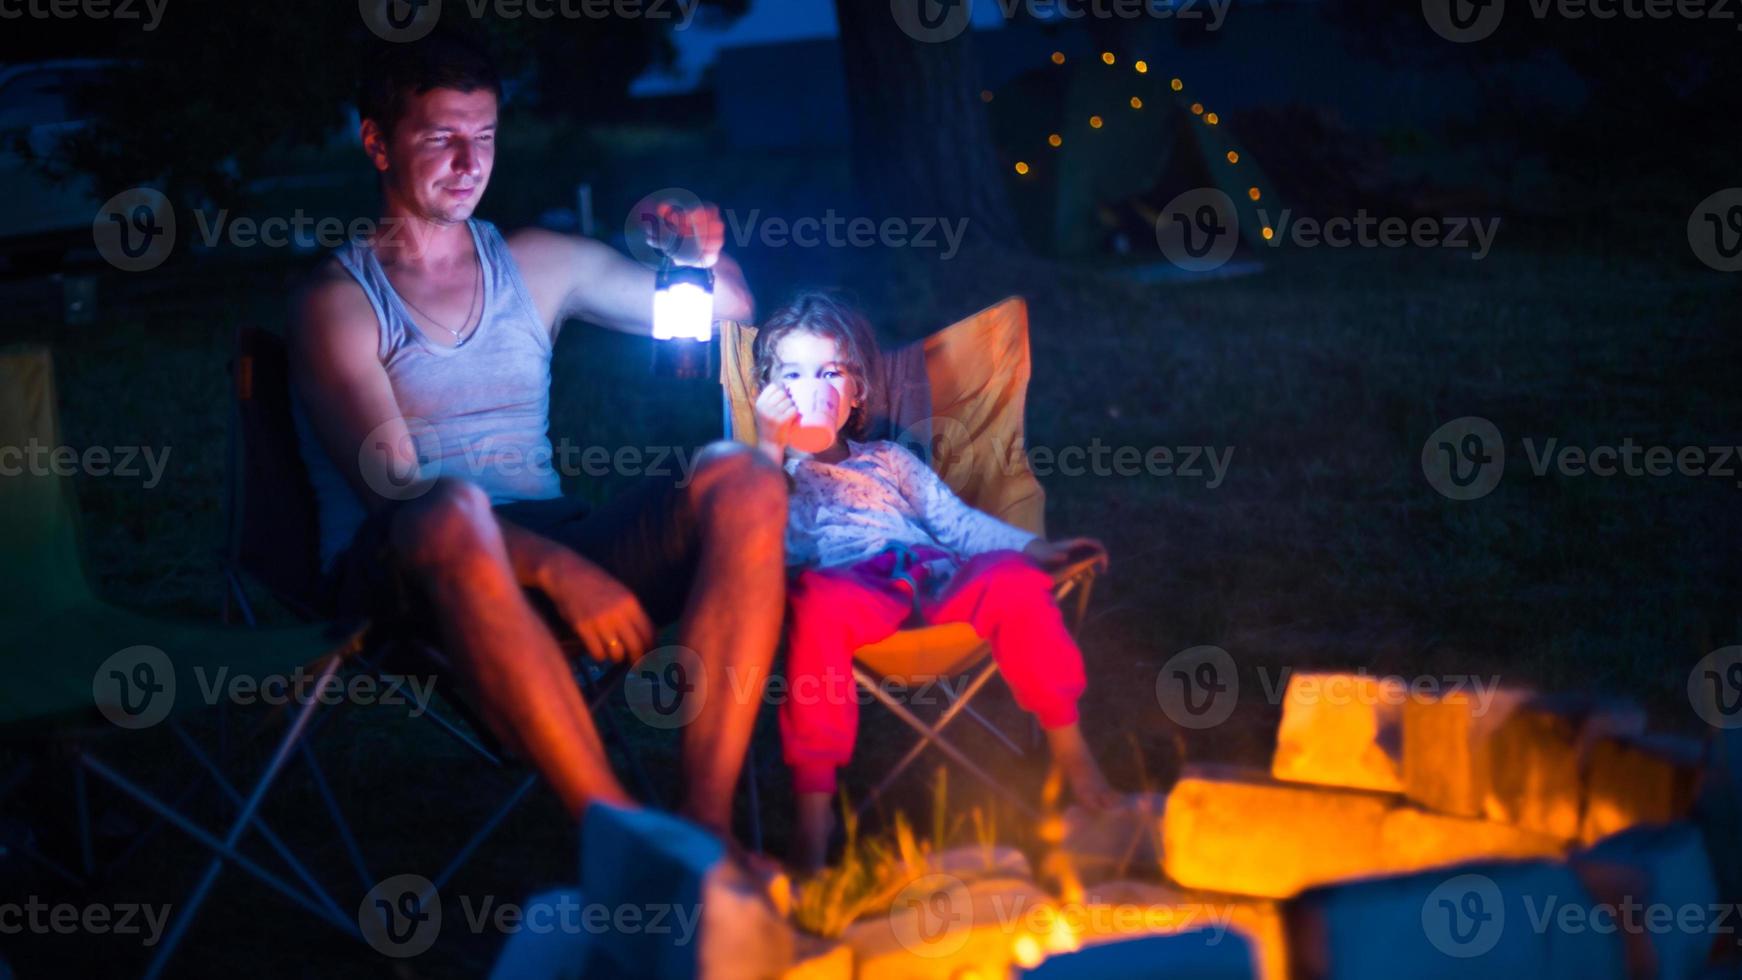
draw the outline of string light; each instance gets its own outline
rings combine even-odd
[[[1202,103],[1194,102],[1189,106],[1192,113],[1203,118],[1206,125],[1217,126],[1220,121],[1218,113],[1206,111]],[[1028,161],[1015,161],[1013,169],[1020,176],[1026,176],[1032,171]],[[1047,134],[1046,141],[1051,148],[1059,148],[1063,142],[1061,134],[1055,132]],[[1184,80],[1174,76],[1168,83],[1173,93],[1183,92]],[[1230,149],[1225,152],[1225,160],[1231,165],[1240,163],[1241,156],[1237,151]],[[1098,130],[1105,126],[1101,115],[1091,115],[1088,120],[1090,128]],[[1138,74],[1148,74],[1149,66],[1146,60],[1139,59],[1132,63]],[[1062,65],[1066,62],[1065,53],[1055,50],[1050,55],[1051,64]],[[1256,185],[1247,189],[1247,197],[1254,202],[1261,200],[1263,194]],[[1275,239],[1275,229],[1265,224],[1260,231],[1262,238],[1267,241]],[[1110,66],[1117,62],[1113,52],[1105,51],[1100,54],[1103,63]],[[1130,96],[1129,106],[1134,110],[1143,109],[1143,100],[1137,96]],[[981,99],[989,103],[994,99],[991,90],[981,90]]]

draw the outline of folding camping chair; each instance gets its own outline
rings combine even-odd
[[[319,561],[316,501],[301,456],[293,420],[287,351],[282,337],[264,329],[243,327],[235,335],[227,496],[227,549],[225,565],[225,619],[237,611],[250,626],[257,620],[245,583],[255,581],[291,612],[307,622],[332,616],[322,585]],[[634,749],[619,728],[607,702],[627,674],[628,665],[599,668],[583,654],[575,657],[583,694],[595,717],[604,718],[603,735],[624,753],[643,799],[655,799],[654,789]],[[448,656],[419,640],[369,631],[365,655],[353,667],[379,673],[385,665],[434,672],[444,680],[452,671]],[[465,700],[446,682],[437,687],[462,724],[427,705],[424,715],[494,767],[506,767],[505,754]],[[522,801],[539,779],[528,772],[497,808],[431,880],[438,890]],[[323,801],[365,890],[375,880],[348,824],[321,774],[310,744],[304,744],[304,755]],[[571,638],[564,645],[572,654],[580,649]]]
[[[283,674],[315,664],[318,691],[360,647],[355,633],[324,626],[246,632],[148,617],[105,603],[93,594],[83,573],[77,547],[77,510],[71,480],[49,469],[25,465],[19,473],[0,476],[0,535],[8,544],[0,569],[0,737],[32,754],[59,747],[71,749],[81,865],[87,876],[94,871],[86,774],[93,775],[203,845],[213,855],[188,899],[181,904],[146,973],[159,975],[228,862],[341,932],[360,936],[352,917],[334,901],[259,815],[263,801],[310,729],[321,699],[298,706],[251,789],[238,793],[218,766],[179,723],[197,708],[205,679],[222,668],[258,675]],[[93,743],[163,721],[202,772],[223,791],[237,811],[227,830],[209,830],[93,753]],[[0,354],[0,447],[60,446],[51,356],[45,348],[28,348]],[[266,841],[298,881],[291,883],[240,851],[250,830]],[[46,854],[27,851],[36,862],[78,880]]]
[[[918,342],[884,356],[883,403],[872,406],[872,438],[897,438],[926,459],[964,502],[1040,535],[1044,532],[1044,493],[1022,453],[1023,414],[1030,371],[1026,303],[1012,296]],[[919,739],[858,804],[860,814],[873,805],[928,746],[932,746],[1029,815],[1035,810],[943,736],[944,729],[964,713],[1018,756],[1025,754],[1018,743],[970,705],[972,700],[999,671],[988,646],[966,623],[909,628],[854,652],[854,680],[919,735]],[[721,371],[728,436],[751,444],[755,441],[754,404],[757,392],[754,357],[755,326],[722,323]],[[1064,606],[1073,637],[1080,630],[1096,575],[1096,559],[1088,558],[1054,572],[1054,598]],[[910,689],[925,682],[966,677],[966,685],[958,695],[941,685],[950,704],[928,723],[887,691],[892,682]]]

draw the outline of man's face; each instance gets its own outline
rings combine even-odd
[[[493,167],[498,110],[497,97],[486,88],[464,93],[453,89],[437,89],[408,98],[404,113],[390,134],[383,134],[372,120],[364,124],[363,136],[366,150],[383,176],[390,196],[422,218],[439,223],[460,223],[471,217],[487,186]]]

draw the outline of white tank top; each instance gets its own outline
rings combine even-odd
[[[334,252],[336,259],[359,282],[375,312],[380,330],[378,356],[417,444],[424,475],[464,478],[480,486],[494,503],[560,497],[560,478],[553,465],[548,431],[552,340],[498,230],[486,221],[467,222],[483,269],[483,314],[478,325],[459,347],[444,347],[430,341],[395,291],[368,243],[354,240]],[[303,455],[317,499],[322,566],[327,569],[353,538],[366,513],[362,502],[317,441],[299,403],[295,415]]]

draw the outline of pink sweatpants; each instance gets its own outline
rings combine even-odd
[[[894,557],[886,553],[851,566],[803,570],[790,585],[788,691],[779,715],[785,761],[793,769],[795,792],[835,792],[837,769],[851,759],[858,723],[858,693],[851,674],[852,651],[889,637],[903,625],[914,607],[906,586],[891,579]],[[928,624],[967,622],[986,641],[1018,705],[1035,716],[1043,729],[1054,729],[1077,722],[1077,701],[1086,686],[1082,657],[1052,597],[1052,578],[1019,551],[998,551],[972,557],[963,564],[939,596],[920,599],[921,613]],[[942,553],[922,547],[916,551],[922,560]]]

